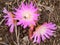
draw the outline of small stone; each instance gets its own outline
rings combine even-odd
[[[0,37],[0,42],[2,39],[2,37]]]

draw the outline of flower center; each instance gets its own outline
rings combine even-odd
[[[46,33],[46,27],[41,26],[36,29],[36,31],[38,31],[38,34],[40,34],[42,35]],[[38,29],[38,30],[37,30]]]
[[[31,20],[32,19],[32,15],[31,15],[30,11],[24,11],[23,16],[24,19],[27,20]]]
[[[10,12],[9,12],[13,23],[16,24],[16,20],[12,19],[14,18],[14,14],[13,14]]]

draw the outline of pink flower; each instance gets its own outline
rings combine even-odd
[[[39,14],[37,14],[37,10],[38,10],[35,6],[35,4],[34,6],[32,2],[29,4],[25,3],[27,4],[22,3],[21,6],[20,5],[18,9],[15,8],[16,12],[13,13],[16,15],[16,19],[19,20],[18,25],[22,24],[21,25],[22,27],[23,25],[25,29],[26,27],[32,25],[36,25],[36,21],[38,21],[38,18]]]
[[[40,43],[42,37],[42,41],[44,41],[47,37],[49,40],[50,36],[52,36],[53,35],[56,29],[57,29],[56,24],[52,24],[51,22],[49,23],[45,23],[42,25],[36,28],[36,30],[33,34],[32,38],[34,38],[34,39],[33,43],[34,42]]]
[[[4,17],[6,20],[7,21],[6,24],[7,25],[10,27],[10,32],[13,32],[14,26],[16,22],[13,18],[14,18],[14,15],[10,12],[5,9],[7,8],[4,8],[3,12],[7,14],[7,15],[4,16]]]

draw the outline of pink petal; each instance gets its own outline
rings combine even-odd
[[[14,25],[11,25],[10,30],[8,30],[12,33],[14,30]]]
[[[40,36],[38,36],[37,39],[37,43],[40,43]]]

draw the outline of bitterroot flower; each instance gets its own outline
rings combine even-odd
[[[5,9],[7,8],[4,8],[3,12],[6,14],[8,14],[3,17],[5,18],[7,22],[6,21],[6,25],[10,27],[10,30],[9,30],[12,34],[14,27],[14,26],[16,22],[16,20],[14,20],[14,15],[10,12]]]
[[[51,35],[52,37],[54,33],[57,28],[55,23],[54,25],[51,21],[50,23],[45,23],[42,25],[36,28],[35,32],[33,34],[32,38],[34,38],[33,41],[34,42],[40,43],[41,39],[43,42],[47,37],[49,40]]]
[[[18,9],[15,8],[16,12],[13,13],[16,15],[16,19],[19,20],[18,25],[21,24],[21,27],[22,25],[25,29],[27,26],[33,25],[36,25],[36,21],[38,21],[38,18],[39,14],[37,12],[38,8],[35,7],[35,4],[34,6],[32,2],[29,4],[25,3],[27,4],[22,3],[20,7],[19,5]]]

